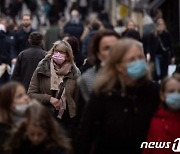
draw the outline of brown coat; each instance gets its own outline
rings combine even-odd
[[[42,103],[45,104],[49,103],[52,96],[52,92],[50,89],[50,75],[51,77],[50,64],[51,58],[47,56],[39,63],[32,77],[28,91],[28,95],[32,98],[36,99]],[[68,106],[69,110],[69,113],[71,118],[75,116],[76,114],[76,102],[78,94],[77,85],[76,87],[77,81],[77,79],[80,75],[81,74],[78,68],[74,65],[72,68],[71,72],[67,74],[64,78],[68,78],[65,88],[66,89],[65,93]]]

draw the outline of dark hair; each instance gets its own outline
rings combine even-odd
[[[24,86],[22,85],[21,84],[17,82],[12,81],[10,82],[9,82],[5,84],[0,87],[0,117],[2,118],[3,122],[7,123],[11,123],[13,122],[12,117],[12,108],[13,102],[18,85],[19,86]]]
[[[70,36],[67,40],[68,43],[70,44],[73,51],[73,53],[78,53],[80,51],[79,42],[77,38],[73,36]]]
[[[29,38],[31,42],[32,45],[39,45],[37,46],[41,45],[43,39],[43,35],[41,33],[37,32],[32,32],[29,36]]]
[[[103,37],[110,36],[114,36],[118,38],[120,38],[120,35],[117,33],[115,31],[106,29],[107,30],[103,30],[96,33],[93,37],[90,42],[89,53],[88,52],[90,60],[90,61],[92,65],[96,65],[97,67],[99,66],[101,62],[98,57],[97,53],[99,52],[99,48],[100,42],[101,41]]]
[[[71,152],[70,140],[65,136],[65,132],[57,122],[51,114],[49,110],[44,106],[39,103],[39,102],[36,101],[31,103],[33,104],[29,107],[27,109],[24,115],[24,116],[17,126],[12,132],[12,134],[10,138],[5,147],[6,150],[10,152],[17,148],[21,147],[22,144],[24,140],[24,136],[26,133],[28,125],[31,124],[34,126],[40,127],[47,133],[47,137],[46,142],[47,140],[45,147],[47,151],[49,151],[53,148],[61,148],[66,154],[70,154]]]
[[[167,83],[171,80],[175,80],[179,82],[180,82],[180,74],[179,73],[175,73],[174,75],[170,77],[166,77],[162,82],[161,85],[160,90],[163,94],[165,92]]]
[[[134,40],[141,41],[141,38],[139,32],[133,29],[127,29],[123,34],[122,32],[122,37],[136,39]]]

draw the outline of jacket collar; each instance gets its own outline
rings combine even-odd
[[[37,68],[37,72],[38,74],[42,74],[48,77],[51,77],[51,73],[50,68],[51,57],[50,56],[46,56],[39,64]],[[71,70],[65,77],[65,78],[76,79],[77,79],[80,74],[80,72],[78,68],[74,65],[73,65]]]

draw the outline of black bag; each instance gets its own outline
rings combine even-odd
[[[68,78],[67,79],[66,77],[60,85],[60,89],[58,94],[56,98],[59,100],[60,100],[62,95],[67,82]],[[53,115],[55,117],[57,117],[59,111],[55,109],[55,108],[50,102],[46,105],[47,107]]]

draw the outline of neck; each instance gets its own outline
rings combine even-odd
[[[31,27],[29,26],[27,27],[23,27],[23,30],[26,32],[30,32]]]

